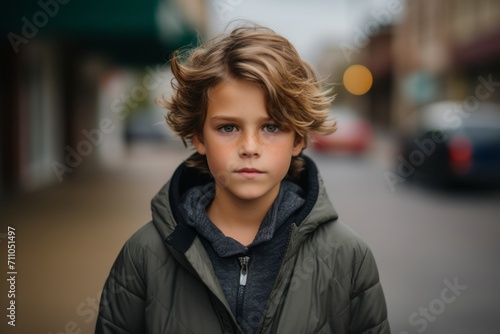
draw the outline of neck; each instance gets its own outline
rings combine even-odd
[[[259,229],[261,223],[267,213],[271,207],[279,192],[279,187],[273,189],[271,193],[263,197],[256,200],[245,200],[228,195],[225,191],[218,191],[216,186],[216,194],[214,199],[208,208],[207,213],[212,222],[227,236],[231,237],[244,245],[250,244],[254,239]]]

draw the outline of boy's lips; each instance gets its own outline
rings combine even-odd
[[[247,179],[252,179],[257,177],[260,175],[264,174],[264,172],[254,168],[244,168],[237,170],[236,173]]]
[[[243,168],[238,170],[235,172],[240,173],[252,173],[259,174],[263,173],[263,172],[257,169],[253,168]]]

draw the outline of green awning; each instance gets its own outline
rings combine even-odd
[[[112,55],[117,61],[133,62],[163,62],[169,52],[196,40],[196,33],[187,21],[173,0],[52,0],[41,0],[25,2],[12,2],[7,5],[8,9],[0,23],[0,28],[11,44],[17,44],[19,52],[31,39],[42,38],[71,41],[83,48]]]

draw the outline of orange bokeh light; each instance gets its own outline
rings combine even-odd
[[[362,65],[352,65],[345,70],[343,77],[343,82],[344,86],[351,94],[356,95],[363,95],[369,91],[373,83],[373,78],[371,73],[369,69]]]

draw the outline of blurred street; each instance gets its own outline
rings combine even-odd
[[[336,98],[329,115],[337,120],[337,132],[323,136],[312,134],[312,146],[306,151],[317,163],[339,217],[365,240],[375,255],[387,301],[392,332],[396,334],[499,333],[500,303],[500,261],[500,79],[500,1],[478,0],[263,1],[212,0],[86,1],[44,0],[4,4],[0,28],[4,38],[0,48],[0,247],[6,275],[8,266],[8,227],[15,227],[15,284],[2,279],[0,298],[2,314],[0,333],[86,334],[94,331],[101,289],[116,256],[127,239],[151,219],[150,201],[189,153],[165,124],[166,109],[157,100],[172,95],[175,82],[169,62],[175,50],[188,51],[209,38],[240,25],[256,24],[266,26],[288,39]],[[8,306],[15,299],[16,326],[8,326]],[[7,293],[15,286],[15,296]]]
[[[331,157],[309,152],[318,165],[328,189],[329,194],[342,220],[360,234],[375,254],[386,295],[393,333],[435,333],[496,333],[500,308],[497,291],[500,272],[498,264],[500,225],[500,192],[446,193],[424,189],[401,187],[392,193],[382,174],[387,167],[381,152],[376,151],[363,158]],[[15,200],[2,210],[2,221],[16,228],[18,277],[17,286],[17,333],[78,333],[93,333],[99,293],[114,259],[127,238],[150,219],[149,201],[171,174],[176,165],[190,153],[176,142],[164,145],[150,143],[134,145],[122,165],[102,172],[99,176],[70,179],[58,187],[49,188]],[[448,284],[459,286],[455,291],[442,292]],[[2,320],[0,327],[5,333],[7,323]]]

